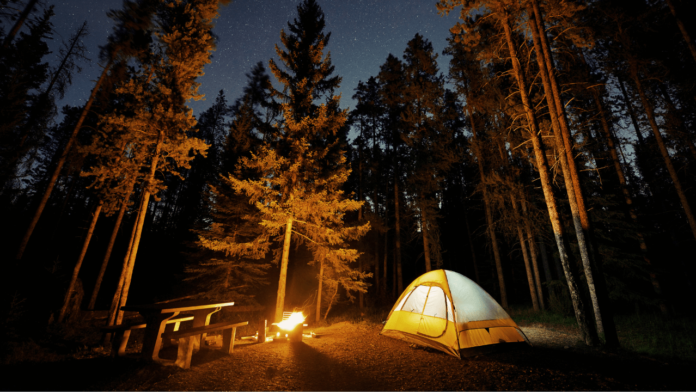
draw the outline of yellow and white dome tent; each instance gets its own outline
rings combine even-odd
[[[520,329],[506,312],[488,293],[472,280],[456,272],[441,269],[428,272],[415,279],[403,292],[392,309],[380,334],[440,350],[460,359],[460,350],[469,348],[502,343],[525,342]]]

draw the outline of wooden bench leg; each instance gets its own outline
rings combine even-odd
[[[222,352],[230,354],[233,352],[234,342],[236,335],[236,327],[230,328],[223,330]]]
[[[191,359],[193,351],[194,343],[197,336],[188,336],[190,337],[181,338],[179,339],[177,359],[176,358],[175,364],[181,368],[186,369],[190,368]]]
[[[111,344],[111,356],[115,357],[116,356],[124,356],[127,345],[131,331],[129,330],[118,330],[113,333]]]

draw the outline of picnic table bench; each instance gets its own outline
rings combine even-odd
[[[223,332],[222,351],[230,355],[233,351],[236,332],[236,328],[248,325],[248,321],[239,323],[231,322],[223,322],[187,329],[188,330],[165,332],[161,335],[162,340],[178,339],[178,349],[177,358],[174,364],[184,369],[190,368],[191,357],[194,349],[195,341],[200,341],[199,336],[210,332],[222,330]]]
[[[111,356],[124,356],[128,341],[132,330],[141,329],[145,329],[148,324],[138,322],[132,323],[102,327],[101,331],[113,334],[111,341]],[[168,329],[169,327],[174,331],[178,331],[181,322],[189,321],[194,319],[194,315],[180,315],[165,321]]]

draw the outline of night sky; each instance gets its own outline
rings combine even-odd
[[[440,54],[439,61],[441,72],[447,73],[449,57],[441,55],[451,26],[455,25],[458,13],[443,17],[439,16],[433,0],[318,0],[325,14],[326,31],[333,33],[328,46],[337,75],[343,78],[340,91],[342,108],[355,108],[355,103],[351,98],[359,80],[365,81],[371,76],[376,76],[389,53],[401,58],[407,43],[417,32],[432,42],[436,53]],[[213,31],[218,37],[217,51],[213,55],[212,63],[206,66],[204,76],[198,79],[201,84],[200,92],[206,94],[206,100],[189,103],[197,116],[213,103],[219,90],[223,88],[229,103],[240,97],[246,82],[245,75],[257,61],[261,61],[267,66],[269,58],[276,58],[274,44],[280,44],[280,31],[287,28],[287,22],[295,17],[298,0],[234,0],[232,4],[222,9]],[[88,20],[90,33],[85,41],[92,63],[85,65],[82,74],[75,77],[75,82],[59,105],[80,105],[88,97],[94,81],[99,76],[98,55],[99,45],[103,45],[112,28],[112,21],[105,15],[108,10],[121,8],[122,0],[76,0],[64,1],[46,0],[55,6],[56,15],[53,20],[55,30],[66,40],[83,21]],[[61,38],[57,36],[50,48],[56,53]]]

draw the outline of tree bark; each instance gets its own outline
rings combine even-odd
[[[276,322],[281,322],[283,316],[286,285],[287,277],[287,272],[290,248],[293,218],[289,217],[286,224],[286,229],[281,260],[280,272],[275,315]]]
[[[99,201],[93,212],[89,228],[85,237],[82,248],[72,274],[68,289],[65,295],[64,301],[59,313],[58,320],[57,318],[58,323],[62,323],[66,314],[70,299],[75,288],[75,284],[77,280],[81,267],[83,261],[90,242],[103,205],[103,201]]]
[[[26,247],[35,227],[39,220],[51,194],[63,166],[79,131],[87,115],[99,89],[111,65],[110,61],[104,68],[99,79],[96,83],[87,102],[69,139],[61,154],[57,164],[49,180],[47,187],[21,242],[16,255],[16,260],[21,260]]]
[[[644,139],[641,130],[639,126],[638,119],[634,109],[630,98],[626,89],[623,81],[621,77],[617,75],[617,79],[619,83],[619,87],[622,94],[623,99],[632,122],[638,141],[639,145],[644,145]]]
[[[671,12],[675,19],[677,25],[694,59],[696,62],[696,46],[690,36],[688,32],[683,23],[677,14],[676,10],[673,4],[672,0],[665,0]]]
[[[595,285],[595,273],[591,264],[589,248],[595,248],[590,243],[591,230],[577,168],[573,154],[570,131],[567,122],[566,115],[555,75],[553,61],[546,36],[542,15],[539,8],[538,0],[532,0],[532,6],[527,9],[530,16],[530,26],[537,55],[537,59],[555,134],[557,141],[561,166],[564,178],[579,249],[594,312],[597,331],[600,335],[605,335],[603,316],[608,310],[602,309]],[[601,275],[596,279],[604,279]],[[597,265],[600,260],[596,260]]]
[[[671,98],[667,89],[663,83],[659,83],[659,88],[665,100],[668,109],[674,121],[679,129],[675,132],[669,132],[669,128],[666,130],[670,133],[675,137],[681,140],[684,144],[686,144],[694,159],[696,162],[696,146],[689,136],[687,131],[684,126],[684,122],[677,111],[676,107],[673,102]]]
[[[100,288],[115,242],[124,215],[127,209],[128,201],[132,192],[133,185],[131,185],[127,194],[123,201],[119,210],[115,224],[111,234],[98,276],[92,293],[88,307],[88,310],[93,310],[95,305]]]
[[[516,229],[524,261],[528,284],[532,301],[534,311],[540,311],[540,306],[535,285],[533,272],[531,267],[524,235],[521,224],[520,226],[521,219],[516,199],[511,195],[510,197],[512,205]]]
[[[529,251],[531,258],[534,275],[539,303],[542,310],[545,310],[545,305],[538,261],[536,245],[531,227],[530,221],[527,210],[526,201],[523,196],[521,201],[523,216],[529,247]]]
[[[589,327],[584,306],[576,280],[570,268],[561,225],[556,201],[551,186],[550,175],[545,153],[539,135],[539,130],[535,113],[528,96],[526,83],[512,38],[512,32],[507,11],[503,9],[502,20],[503,28],[513,66],[513,70],[517,81],[522,103],[526,113],[529,126],[529,131],[534,150],[541,182],[556,242],[569,289],[576,319],[581,333],[581,337],[587,345],[592,346],[597,345],[597,337],[594,330]]]
[[[635,60],[631,59],[631,76],[636,86],[651,127],[661,154],[664,160],[676,191],[678,195],[685,213],[693,235],[696,240],[696,222],[689,203],[671,159],[670,155],[665,146],[664,141],[657,125],[652,105],[645,92],[637,70]]]

